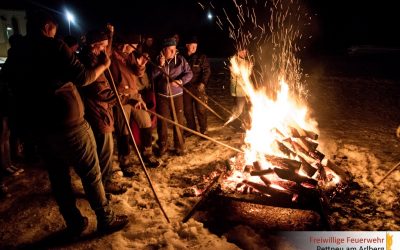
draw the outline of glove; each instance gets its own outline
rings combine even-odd
[[[200,83],[197,88],[198,92],[201,93],[205,93],[205,84],[204,83]]]

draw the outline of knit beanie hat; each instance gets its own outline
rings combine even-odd
[[[167,38],[163,40],[162,46],[163,48],[171,46],[175,46],[177,45],[176,40],[175,38]]]

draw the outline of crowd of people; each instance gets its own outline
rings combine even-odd
[[[1,70],[1,164],[0,179],[8,172],[15,173],[22,171],[13,165],[18,145],[23,145],[23,152],[27,163],[32,162],[30,157],[37,155],[46,167],[54,196],[65,222],[67,235],[78,236],[88,227],[88,218],[82,215],[76,204],[76,198],[72,187],[69,169],[72,166],[82,182],[86,197],[97,218],[98,232],[107,233],[119,230],[129,223],[127,215],[114,213],[108,198],[108,193],[116,195],[126,192],[127,187],[113,179],[113,166],[114,144],[118,155],[118,164],[125,178],[135,175],[135,167],[131,159],[133,141],[137,146],[146,167],[156,168],[160,165],[159,158],[169,150],[168,125],[164,120],[155,118],[148,110],[153,110],[162,117],[169,117],[180,124],[203,134],[207,134],[207,115],[205,107],[193,99],[192,94],[207,104],[206,88],[211,72],[207,57],[197,51],[198,39],[194,37],[187,41],[185,50],[179,51],[176,36],[168,36],[163,39],[160,49],[154,46],[154,37],[148,36],[144,39],[139,35],[115,32],[112,24],[102,29],[88,31],[81,42],[70,35],[61,40],[56,38],[58,24],[51,15],[41,10],[27,16],[27,35],[19,37],[9,50],[7,59]],[[190,136],[174,125],[172,152],[179,157],[185,154],[185,137]],[[153,144],[153,130],[157,128],[157,141]],[[1,196],[7,191],[1,180]],[[133,130],[134,139],[129,130]]]

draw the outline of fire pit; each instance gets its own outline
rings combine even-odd
[[[331,161],[318,149],[318,134],[313,122],[306,119],[305,113],[302,109],[290,104],[287,85],[282,82],[282,91],[278,94],[278,98],[275,102],[265,101],[265,95],[258,96],[253,90],[249,90],[252,102],[252,126],[246,133],[242,148],[243,152],[226,161],[226,170],[215,177],[207,189],[203,191],[202,198],[187,215],[184,221],[197,212],[195,217],[206,224],[212,222],[216,225],[227,225],[238,223],[250,225],[268,230],[307,230],[330,229],[328,217],[329,203],[334,196],[345,189],[350,179],[349,175]],[[271,116],[270,120],[265,119],[265,112],[272,110],[276,115],[280,111],[279,115]]]

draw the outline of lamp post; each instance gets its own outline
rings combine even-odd
[[[71,36],[71,22],[74,22],[74,17],[70,12],[66,11],[66,17],[68,21],[69,36],[70,34]]]

